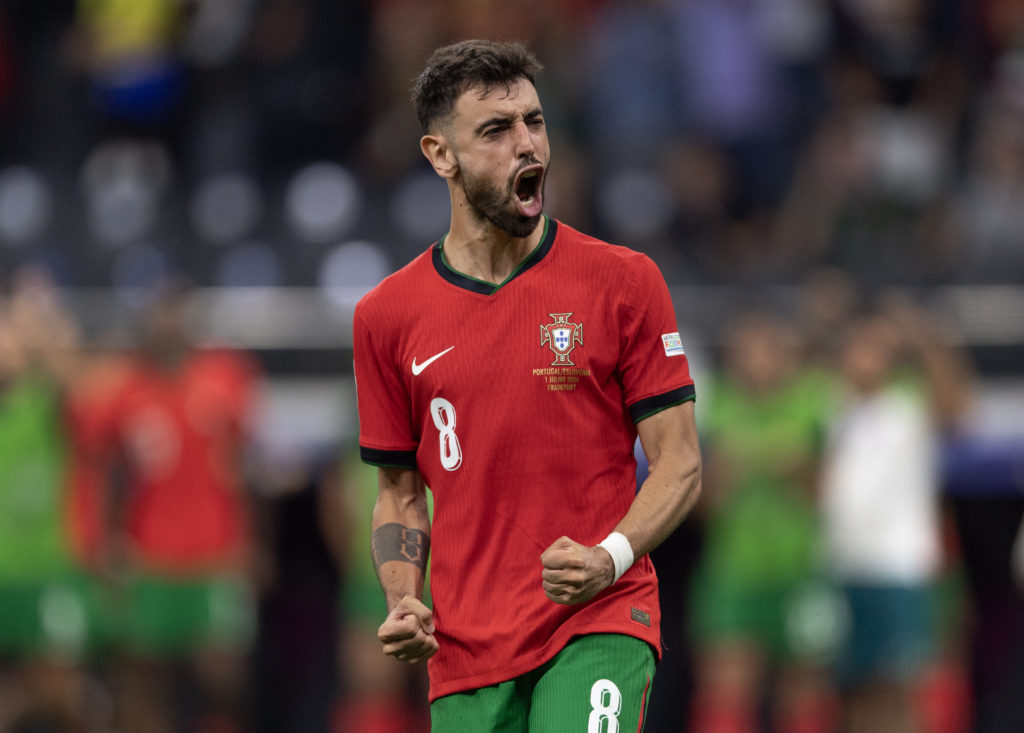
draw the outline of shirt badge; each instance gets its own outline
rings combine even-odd
[[[684,350],[679,331],[667,334],[662,334],[662,339],[665,353],[668,357],[680,355],[684,355]]]
[[[541,346],[548,345],[556,357],[550,366],[575,366],[574,362],[569,358],[576,345],[583,346],[582,324],[574,323],[568,320],[573,314],[569,313],[549,313],[554,322],[540,325]]]

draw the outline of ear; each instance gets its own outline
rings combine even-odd
[[[420,144],[421,150],[439,176],[446,179],[454,178],[458,171],[458,165],[447,138],[443,135],[426,135],[421,138]]]

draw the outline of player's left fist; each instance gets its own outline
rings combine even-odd
[[[542,585],[547,597],[554,602],[566,605],[579,604],[589,600],[611,584],[614,579],[614,567],[611,557],[607,551],[600,547],[588,547],[563,535],[541,554],[542,572]]]

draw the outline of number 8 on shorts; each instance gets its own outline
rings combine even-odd
[[[591,687],[590,700],[592,710],[589,717],[588,733],[619,733],[618,716],[621,711],[622,697],[618,687],[611,681],[607,679],[600,679]]]

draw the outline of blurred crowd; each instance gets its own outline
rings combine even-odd
[[[557,156],[550,177],[552,213],[598,235],[652,252],[672,282],[792,282],[817,264],[839,265],[871,283],[1014,282],[1024,270],[1024,218],[1016,203],[1024,187],[1024,61],[1021,2],[1000,0],[530,0],[513,6],[491,0],[54,0],[3,0],[0,17],[0,265],[42,259],[67,286],[143,286],[184,268],[199,285],[325,285],[352,269],[400,266],[446,226],[445,191],[423,162],[407,97],[411,80],[432,48],[451,39],[477,36],[526,39],[548,67],[538,82]],[[352,254],[345,246],[356,242],[370,245]]]
[[[650,253],[676,290],[726,285],[745,296],[723,308],[721,327],[678,313],[695,370],[707,485],[697,513],[654,555],[663,589],[666,652],[650,707],[648,733],[843,732],[999,733],[1024,730],[1024,427],[1018,420],[999,441],[979,440],[973,427],[985,376],[951,325],[905,296],[945,284],[1019,286],[1024,279],[1024,3],[1018,0],[205,0],[0,0],[0,731],[417,733],[426,730],[424,671],[382,657],[374,638],[384,607],[367,551],[376,474],[358,462],[346,435],[329,444],[300,445],[298,426],[283,425],[269,444],[255,423],[276,372],[260,352],[201,342],[194,287],[326,288],[351,299],[445,233],[448,191],[423,162],[407,88],[432,48],[466,36],[527,40],[547,68],[537,81],[554,150],[548,212],[594,235]],[[84,324],[69,294],[91,287],[113,292],[131,316],[112,324]],[[789,286],[793,299],[761,298],[776,285]]]

